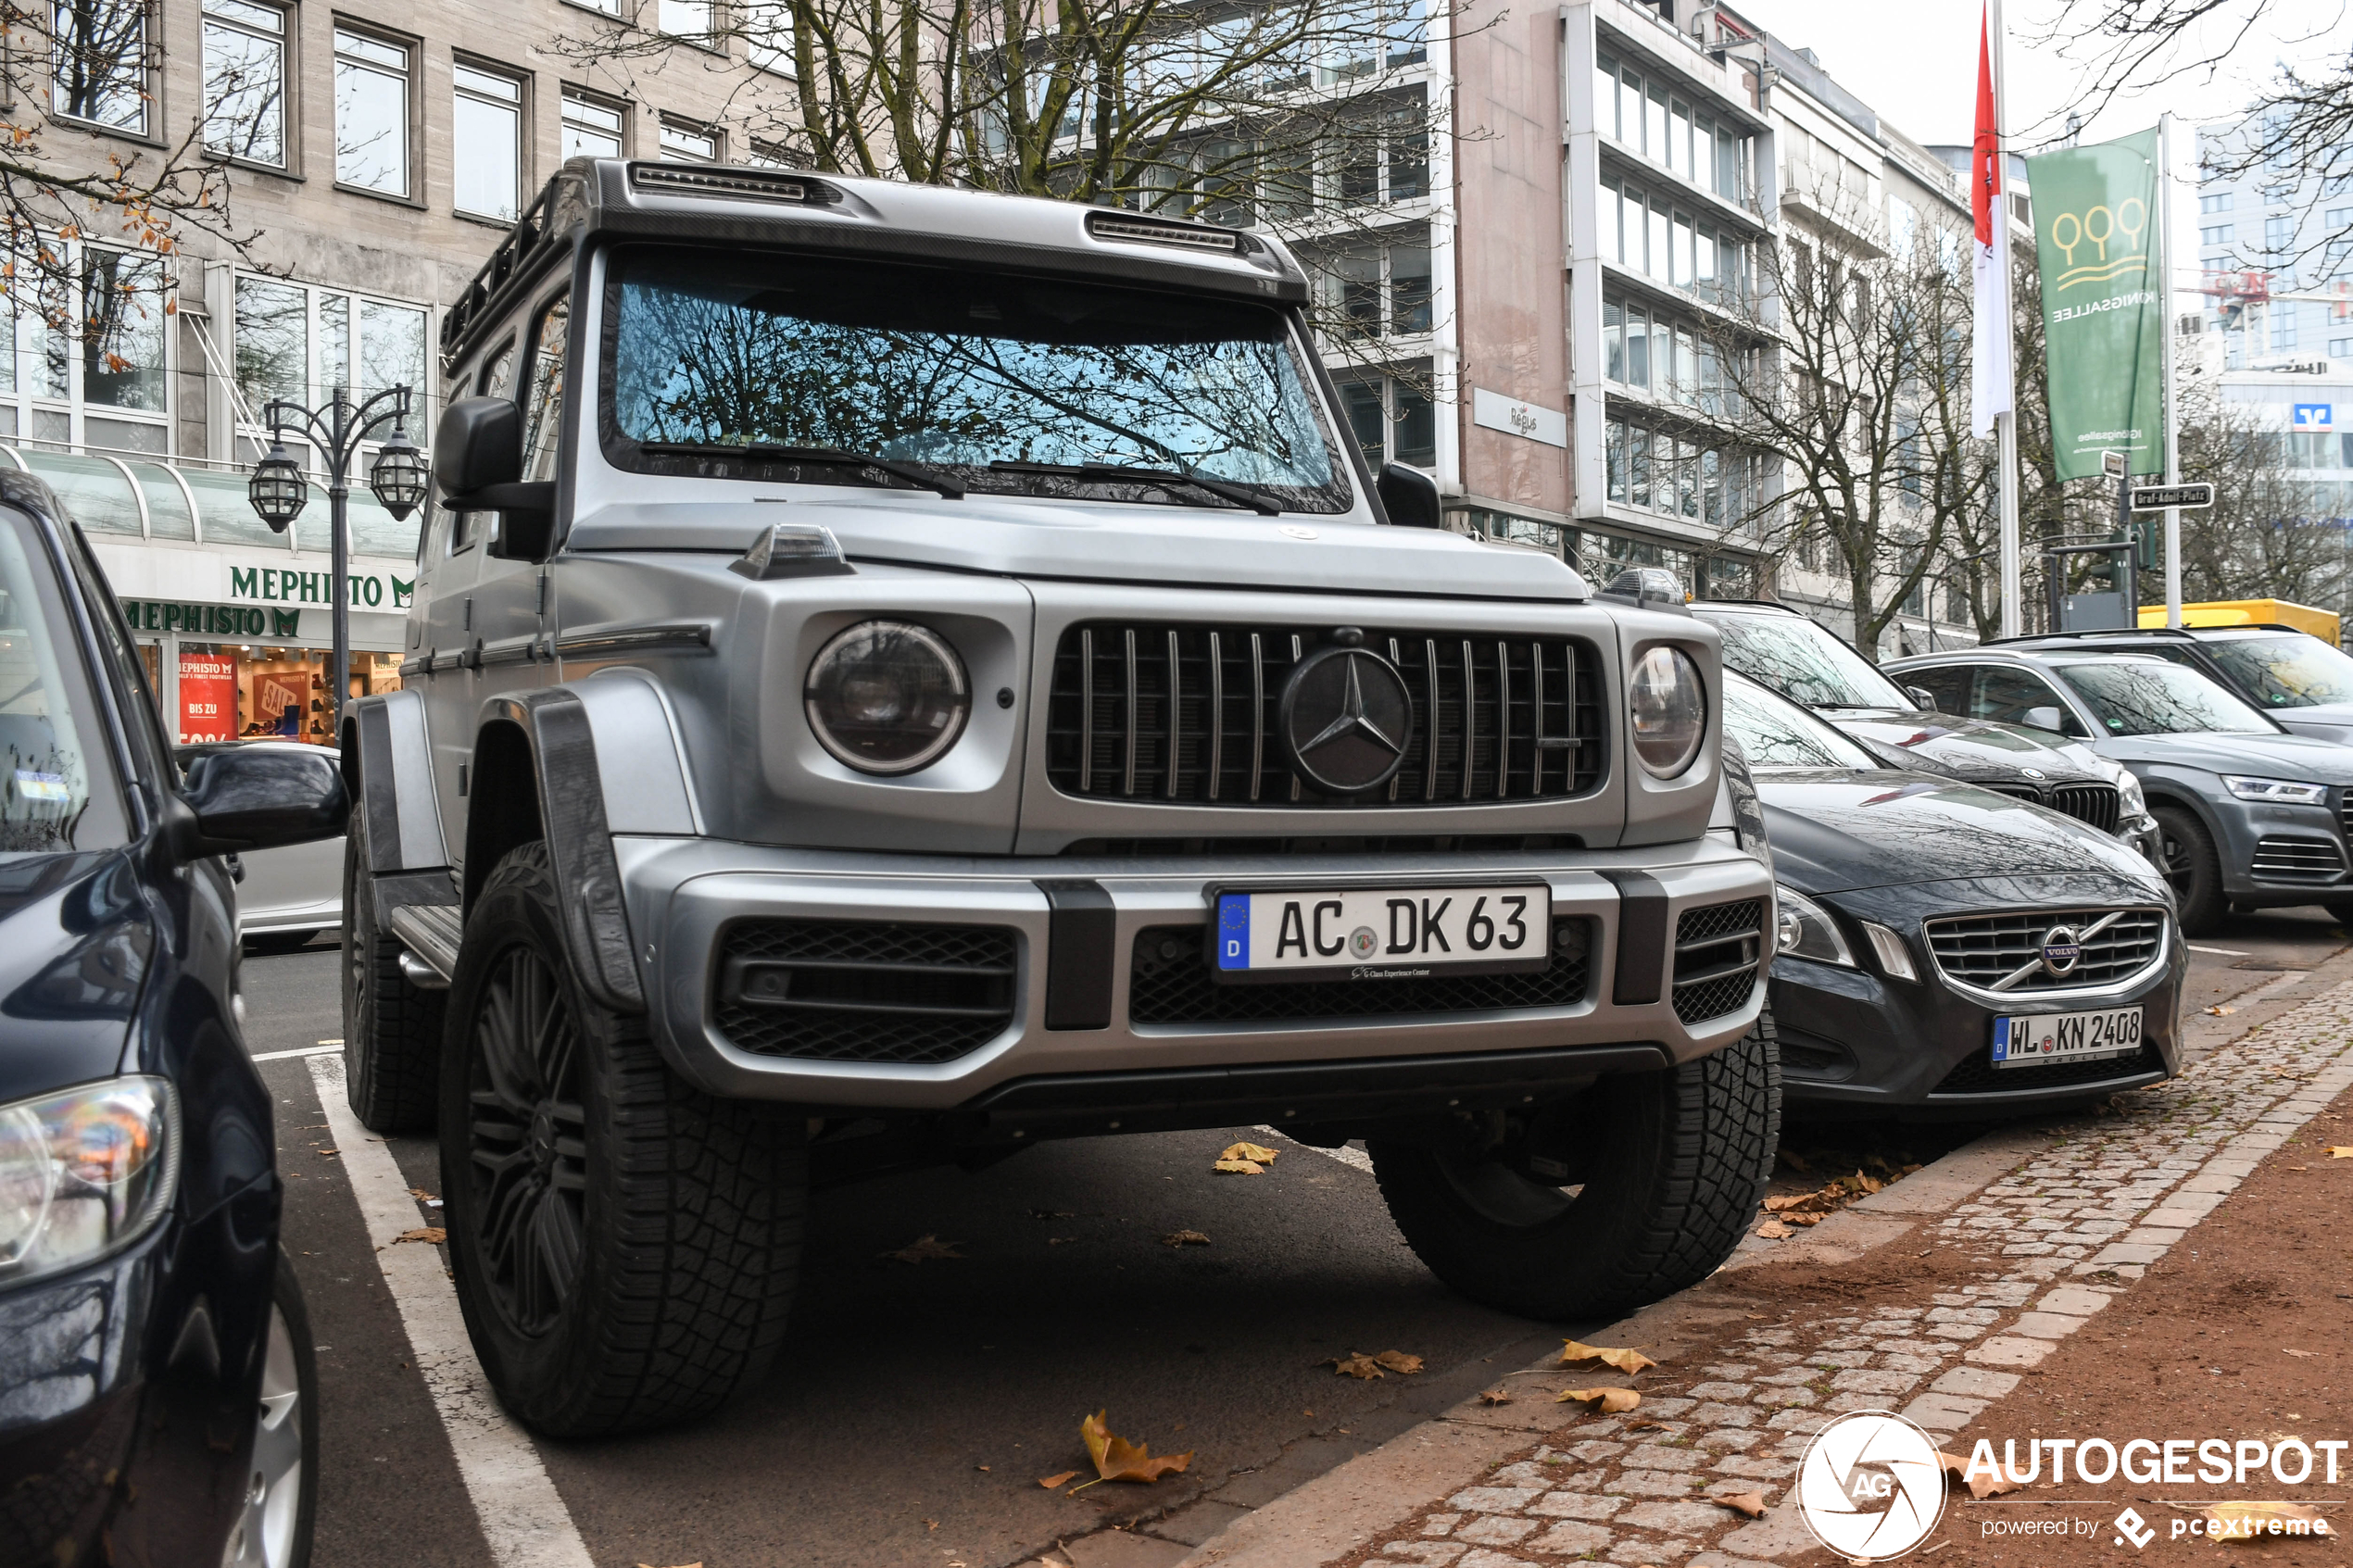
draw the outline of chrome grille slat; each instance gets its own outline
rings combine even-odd
[[[2040,992],[2085,989],[2129,983],[2162,958],[2166,949],[2167,918],[2159,909],[2133,909],[2122,910],[2045,910],[1931,919],[1923,926],[1938,972],[1954,984],[1989,992],[2021,971],[2029,972],[1999,994],[2023,1001]],[[2077,931],[2083,953],[2075,969],[2061,978],[2037,968],[2045,935],[2058,925]]]
[[[2275,878],[2319,879],[2334,876],[2345,870],[2344,855],[2338,846],[2329,841],[2269,834],[2259,840],[2251,863],[2254,873]]]
[[[1388,628],[1365,631],[1365,646],[1385,652],[1403,677],[1414,727],[1403,763],[1387,786],[1361,797],[1327,797],[1290,771],[1287,754],[1268,733],[1292,670],[1329,644],[1334,628],[1154,622],[1094,621],[1064,629],[1053,660],[1046,739],[1049,782],[1063,794],[1148,803],[1367,808],[1455,807],[1584,796],[1600,787],[1607,766],[1600,649],[1577,636],[1510,637]]]

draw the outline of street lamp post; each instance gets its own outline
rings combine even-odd
[[[331,718],[337,723],[349,689],[349,535],[347,508],[349,463],[360,444],[387,421],[394,426],[369,471],[369,488],[395,520],[404,520],[425,498],[429,478],[423,457],[404,428],[412,408],[412,390],[405,384],[386,389],[354,406],[343,386],[334,386],[329,404],[317,411],[286,400],[271,400],[262,414],[273,440],[270,453],[257,465],[249,483],[249,499],[257,513],[275,532],[283,533],[308,503],[308,483],[301,470],[285,449],[283,436],[289,428],[307,433],[326,456],[329,474],[332,583],[330,595],[333,650]]]

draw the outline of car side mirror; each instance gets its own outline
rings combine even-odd
[[[2066,733],[2066,721],[2061,709],[2057,706],[2045,705],[2027,709],[2020,721],[2026,725],[2056,733]]]
[[[1437,529],[1443,527],[1440,493],[1435,480],[1428,474],[1411,466],[1391,462],[1383,465],[1375,486],[1390,522],[1395,526]]]
[[[183,859],[271,848],[333,837],[345,831],[348,808],[343,778],[335,760],[322,750],[256,746],[207,754],[191,764],[176,810],[168,813],[174,848]]]
[[[1933,693],[1923,687],[1911,684],[1904,689],[1920,709],[1931,711],[1939,711],[1936,698]]]
[[[450,511],[497,511],[502,514],[488,546],[488,553],[501,558],[544,560],[552,543],[556,492],[552,482],[524,482],[522,408],[510,398],[477,397],[458,400],[446,407],[436,428],[433,464],[441,506]]]

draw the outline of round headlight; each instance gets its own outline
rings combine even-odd
[[[902,621],[873,621],[856,624],[835,636],[819,652],[809,670],[804,691],[805,709],[813,733],[832,756],[849,766],[869,773],[894,775],[918,771],[942,757],[957,741],[970,713],[968,684],[960,659],[945,640],[925,627]]]
[[[1698,669],[1687,654],[1670,647],[1655,646],[1642,656],[1631,673],[1629,703],[1633,748],[1646,771],[1660,778],[1673,778],[1690,766],[1700,746],[1705,729],[1705,699]]]

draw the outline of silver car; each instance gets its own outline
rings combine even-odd
[[[1265,236],[1107,208],[787,171],[579,160],[565,166],[446,318],[447,384],[400,691],[354,702],[341,734],[354,808],[346,856],[346,1065],[355,1109],[376,1129],[438,1127],[453,1273],[482,1366],[506,1406],[539,1432],[581,1436],[692,1417],[759,1375],[782,1341],[810,1195],[896,1169],[998,1161],[1048,1138],[1269,1123],[1311,1145],[1365,1139],[1403,1235],[1441,1279],[1477,1299],[1545,1318],[1602,1318],[1706,1276],[1743,1234],[1774,1150],[1780,1090],[1764,995],[1773,890],[1753,792],[1722,757],[1719,635],[1686,613],[1600,603],[1565,562],[1447,532],[1427,474],[1365,468],[1307,330],[1305,274]]]
[[[324,932],[340,930],[343,922],[342,869],[345,851],[341,835],[333,838],[245,853],[236,857],[238,926],[241,938],[263,938],[289,945]],[[258,739],[192,745],[176,748],[175,755],[183,771],[197,757],[215,751],[255,746],[324,754],[340,764],[340,751],[296,741]]]

